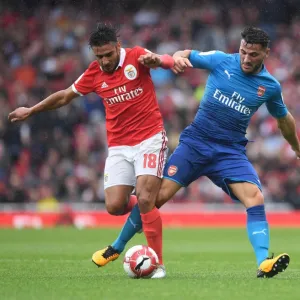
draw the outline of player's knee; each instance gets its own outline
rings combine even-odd
[[[259,189],[257,189],[253,196],[254,197],[250,197],[252,198],[248,200],[248,208],[251,207],[259,205],[263,205],[264,203],[264,197],[262,193]]]
[[[138,202],[141,212],[143,212],[150,211],[155,205],[155,203],[156,197],[150,192],[145,191],[141,193],[138,193],[137,196]]]
[[[124,204],[120,201],[107,201],[106,204],[106,209],[109,214],[117,216],[118,215],[122,215],[124,211]]]
[[[155,203],[154,199],[149,198],[151,197],[140,196],[138,199],[139,206],[147,207],[149,208],[154,207]]]
[[[255,198],[256,199],[255,202],[259,204],[257,205],[263,205],[264,203],[264,197],[261,191],[259,189],[256,193]]]
[[[155,206],[158,208],[159,208],[165,204],[169,199],[169,193],[167,189],[160,189],[159,194],[158,192],[158,196],[156,200]]]

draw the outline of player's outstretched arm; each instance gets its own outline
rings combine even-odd
[[[52,94],[34,106],[29,108],[25,107],[20,107],[15,110],[9,114],[8,118],[11,122],[22,121],[26,119],[32,115],[36,113],[55,109],[66,105],[71,102],[74,98],[78,97],[78,93],[77,95],[72,89],[72,86],[68,88],[57,92]]]
[[[166,54],[162,55],[159,55],[155,53],[150,52],[139,56],[141,57],[138,58],[139,63],[140,63],[147,67],[151,68],[155,68],[160,67],[166,69],[170,69],[174,67],[174,60],[171,56]]]
[[[175,62],[172,71],[176,74],[184,72],[184,70],[188,67],[193,67],[189,59],[190,53],[191,55],[191,50],[181,50],[183,51],[178,51],[173,54],[173,58]]]
[[[283,136],[291,146],[296,155],[299,160],[300,158],[300,144],[299,139],[297,135],[295,121],[292,115],[288,111],[288,113],[285,117],[277,119],[278,126]]]

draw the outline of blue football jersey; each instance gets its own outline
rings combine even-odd
[[[240,64],[240,56],[238,53],[234,54],[228,54],[218,51],[201,52],[193,50],[189,58],[194,68],[206,69],[210,71],[203,98],[201,100],[199,108],[192,124],[185,129],[181,137],[191,138],[195,140],[198,136],[226,143],[242,143],[247,142],[245,135],[251,118],[261,105],[265,103],[270,114],[276,118],[284,117],[288,111],[282,97],[281,87],[279,83],[267,70],[264,66],[258,74],[247,74],[242,71]]]

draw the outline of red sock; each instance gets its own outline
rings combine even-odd
[[[143,230],[147,240],[148,246],[153,249],[156,253],[158,257],[159,261],[159,264],[163,264],[162,255],[162,221],[159,210],[155,207],[150,212],[143,214],[141,212],[141,217],[143,225]]]
[[[130,212],[137,203],[137,197],[135,195],[131,195],[127,204],[124,209],[124,213],[122,214],[126,214]]]

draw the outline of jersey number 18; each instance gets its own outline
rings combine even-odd
[[[144,159],[143,168],[156,168],[156,163],[157,155],[155,154],[144,154]]]

